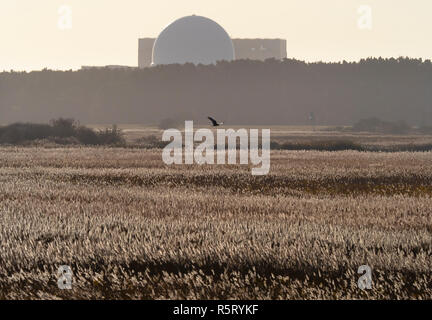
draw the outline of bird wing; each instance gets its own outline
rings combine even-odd
[[[211,117],[208,117],[208,118],[212,123],[214,126],[218,124],[216,120]]]

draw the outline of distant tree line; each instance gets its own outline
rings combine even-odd
[[[127,70],[96,69],[75,71],[0,72],[0,123],[5,124],[18,121],[45,122],[49,119],[59,117],[74,118],[83,123],[132,123],[157,124],[161,122],[192,120],[206,124],[208,114],[228,124],[263,125],[310,124],[310,115],[314,114],[314,123],[318,125],[351,125],[362,119],[375,117],[388,121],[404,121],[410,125],[432,126],[432,64],[430,60],[402,58],[394,59],[371,58],[354,63],[308,63],[288,59],[281,61],[272,59],[264,62],[247,60],[224,62],[211,66],[196,65],[191,64],[162,66],[152,68]]]

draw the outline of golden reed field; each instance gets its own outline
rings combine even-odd
[[[343,299],[432,299],[432,152],[364,152],[272,151],[270,175],[252,176],[248,165],[212,166],[186,165],[167,166],[161,161],[161,149],[86,147],[0,147],[0,299],[9,299]],[[57,286],[57,271],[60,265],[69,265],[73,271],[73,290],[60,290]],[[357,286],[359,265],[369,265],[372,269],[372,290],[360,290]]]

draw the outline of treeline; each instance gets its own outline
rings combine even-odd
[[[262,125],[310,124],[309,115],[313,113],[315,125],[351,125],[361,119],[375,117],[388,121],[404,121],[410,125],[427,126],[432,124],[432,62],[428,60],[402,58],[396,59],[378,59],[362,60],[356,63],[306,63],[295,60],[268,60],[264,62],[245,60],[219,63],[215,66],[173,65],[143,69],[125,70],[96,69],[75,71],[0,72],[0,123],[4,124],[19,121],[43,122],[47,119],[61,117],[74,118],[83,123],[132,123],[157,124],[166,119],[183,120],[194,120],[201,123],[207,122],[206,116],[210,115],[229,124]]]

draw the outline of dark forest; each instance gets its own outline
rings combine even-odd
[[[247,60],[224,62],[209,66],[191,64],[162,66],[152,68],[124,70],[98,69],[71,71],[0,72],[0,123],[23,122],[45,122],[53,118],[64,117],[77,119],[82,123],[131,123],[156,124],[165,119],[194,120],[199,123],[206,123],[208,114],[228,124],[261,125],[299,125],[308,124],[308,116],[312,111],[318,125],[350,125],[363,118],[376,117],[388,121],[404,120],[411,125],[425,126],[432,124],[432,62],[428,60],[402,58],[394,59],[371,58],[351,63],[307,63],[290,59],[282,61],[270,60],[263,62]]]

